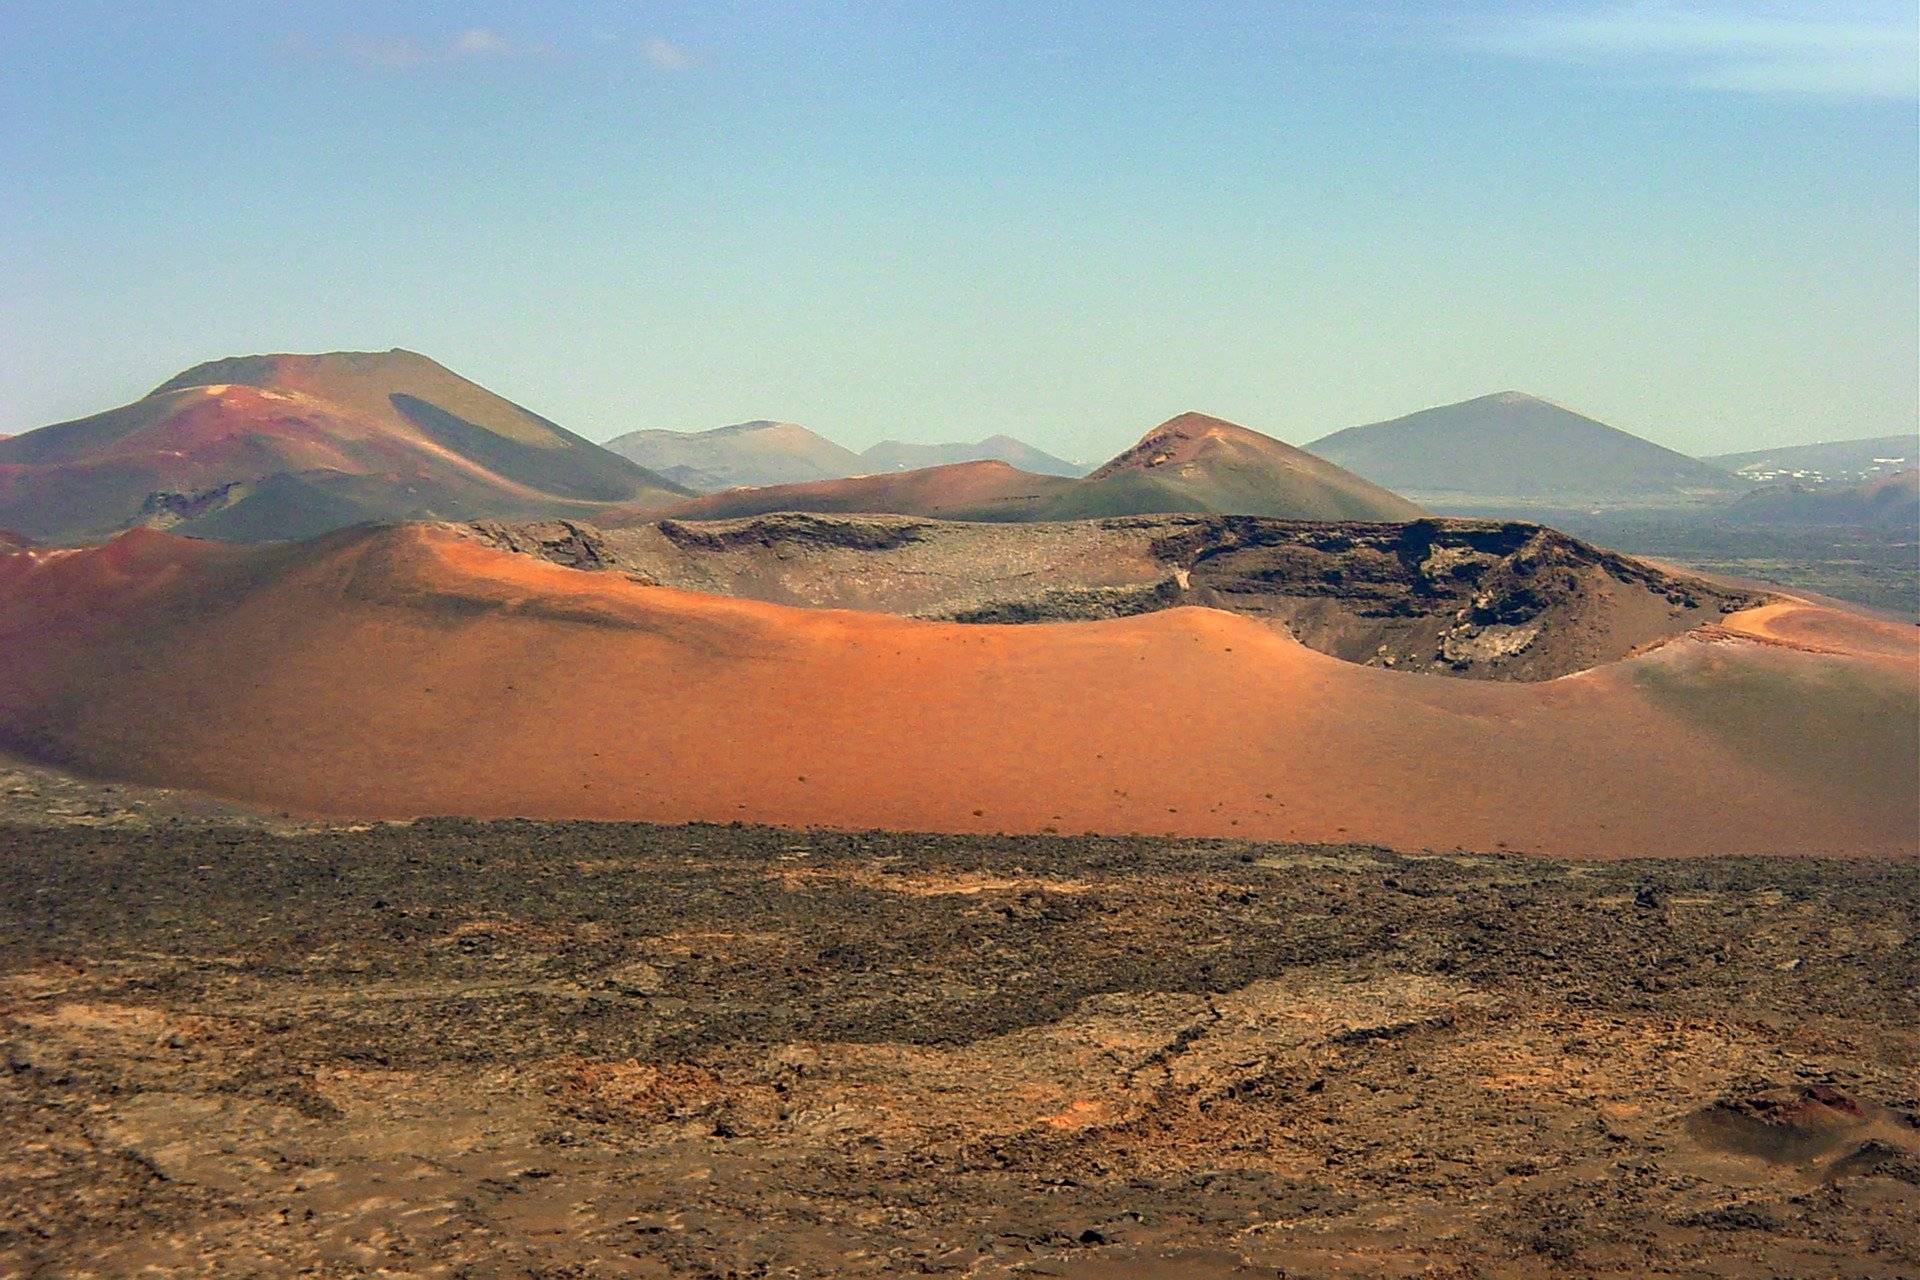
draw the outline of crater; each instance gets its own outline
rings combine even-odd
[[[1429,518],[1404,523],[1304,522],[1254,517],[1150,516],[1013,525],[938,521],[892,516],[778,513],[723,521],[668,520],[605,532],[575,523],[467,526],[466,533],[506,550],[543,556],[571,567],[618,571],[650,583],[802,607],[852,609],[977,624],[1036,624],[1118,617],[1189,605],[1217,608],[1261,620],[1319,651],[1356,664],[1474,679],[1548,680],[1616,660],[1761,601],[1762,597],[1663,569],[1528,522]]]

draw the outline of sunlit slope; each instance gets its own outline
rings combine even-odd
[[[1920,690],[1913,630],[1790,602],[1701,631],[1629,660],[1541,684],[1490,684],[1364,668],[1314,652],[1255,620],[1195,607],[1106,622],[984,627],[785,607],[658,589],[496,550],[443,527],[341,532],[308,544],[237,549],[137,531],[103,548],[0,557],[0,709],[5,746],[106,776],[182,785],[307,812],[364,817],[450,813],[594,818],[699,819],[955,830],[1163,832],[1603,856],[1694,853],[1915,854]]]
[[[1161,424],[1131,448],[1046,504],[1044,519],[1184,512],[1256,515],[1293,519],[1387,521],[1413,519],[1424,513],[1418,506],[1327,461],[1255,431],[1203,414],[1187,413]]]
[[[187,370],[134,404],[0,441],[0,525],[52,541],[83,541],[138,524],[220,537],[299,537],[369,519],[584,514],[610,504],[673,500],[686,491],[421,357],[398,352],[260,356],[217,361]]]

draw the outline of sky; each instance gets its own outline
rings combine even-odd
[[[1914,3],[1148,3],[427,3],[129,4],[0,0],[0,434],[126,403],[202,359],[264,351],[413,348],[594,440],[641,427],[700,429],[758,417],[798,420],[849,445],[1016,434],[1073,459],[1101,459],[1176,412],[1202,409],[1300,444],[1337,429],[1504,389],[1532,392],[1696,454],[1912,430],[1920,410],[1920,116]]]

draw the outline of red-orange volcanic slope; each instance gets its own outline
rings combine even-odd
[[[1191,607],[1110,622],[978,627],[779,607],[653,588],[497,551],[435,526],[405,526],[269,547],[216,546],[140,531],[89,551],[21,551],[0,561],[0,735],[8,745],[90,771],[337,816],[481,815],[728,820],[952,830],[1164,832],[1595,856],[1707,853],[1916,854],[1920,657],[1912,629],[1791,602],[1757,610],[1625,662],[1543,684],[1476,682],[1361,668],[1313,652],[1248,618]]]
[[[184,532],[243,541],[301,537],[369,520],[582,516],[619,503],[671,501],[687,492],[412,352],[238,357],[196,366],[129,405],[0,441],[0,524],[41,541],[78,543],[158,520]]]

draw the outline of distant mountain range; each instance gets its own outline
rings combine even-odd
[[[888,440],[869,447],[860,454],[869,471],[900,471],[972,461],[1002,461],[1029,473],[1070,477],[1078,477],[1087,473],[1088,467],[1055,456],[1008,435],[998,434],[970,443],[919,444]]]
[[[249,356],[214,361],[186,370],[131,405],[0,440],[0,526],[48,543],[93,540],[132,526],[160,527],[201,536],[250,541],[302,537],[369,520],[582,517],[616,504],[673,500],[690,492],[409,351]]]
[[[1920,470],[1906,470],[1855,484],[1810,484],[1798,481],[1770,484],[1746,494],[1726,509],[1723,519],[1736,524],[1870,526],[1914,530],[1920,527]]]
[[[639,430],[608,440],[606,448],[698,492],[711,493],[733,488],[796,484],[978,461],[1002,461],[1031,473],[1066,476],[1084,475],[1085,468],[1058,458],[1005,434],[978,441],[925,444],[886,440],[858,454],[803,426],[788,422],[756,420],[703,431]]]
[[[733,490],[633,513],[625,519],[742,517],[778,511],[863,512],[993,521],[1036,521],[1179,512],[1261,515],[1292,519],[1384,521],[1412,519],[1425,514],[1418,506],[1313,455],[1252,430],[1203,414],[1186,413],[1158,426],[1129,449],[1083,479],[1029,473],[993,460],[785,486]]]
[[[39,543],[85,543],[137,525],[239,541],[297,538],[364,521],[568,518],[622,522],[666,513],[683,518],[742,516],[781,510],[890,513],[1000,522],[1187,512],[1334,520],[1404,520],[1430,509],[1524,515],[1580,510],[1687,509],[1737,522],[1884,523],[1902,518],[1902,484],[1872,486],[1920,459],[1920,437],[1885,436],[1694,459],[1534,396],[1509,391],[1333,433],[1302,450],[1207,414],[1180,414],[1093,472],[1003,434],[970,443],[883,442],[858,453],[798,424],[761,419],[698,432],[635,430],[600,447],[411,351],[229,357],[187,369],[131,405],[0,440],[0,528]],[[1817,496],[1811,489],[1860,483],[1866,490]]]
[[[867,471],[860,455],[796,423],[758,420],[694,432],[652,429],[630,432],[607,441],[606,448],[698,492],[712,492],[734,487],[775,485],[845,477]]]
[[[1755,482],[1791,481],[1848,484],[1857,483],[1920,466],[1920,435],[1908,434],[1790,446],[1707,457],[1704,461]]]
[[[1505,504],[1515,508],[1588,505],[1679,505],[1727,500],[1747,487],[1723,469],[1663,447],[1579,413],[1520,392],[1504,392],[1333,433],[1306,446],[1312,452],[1388,488],[1436,508]]]
[[[607,524],[632,524],[667,518],[691,520],[728,519],[787,511],[823,513],[868,513],[910,515],[952,520],[1013,521],[1026,519],[1072,481],[1062,477],[1034,475],[998,461],[981,461],[796,484],[730,489],[672,503],[634,508],[609,517]]]
[[[1538,513],[1567,508],[1703,509],[1724,507],[1756,484],[1777,480],[1853,483],[1902,469],[1920,457],[1920,439],[1896,436],[1799,446],[1696,459],[1534,396],[1511,390],[1333,433],[1305,447],[1312,454],[1390,491],[1439,509]],[[1188,491],[1142,469],[1111,484],[1069,491],[991,470],[971,470],[894,485],[885,477],[976,462],[1005,462],[1027,477],[1092,478],[1110,473],[1113,464],[1094,472],[1004,434],[969,443],[882,442],[857,453],[795,423],[755,421],[700,432],[636,431],[607,442],[609,448],[679,484],[708,495],[731,489],[781,487],[867,478],[861,483],[729,499],[706,507],[764,510],[766,502],[805,502],[822,511],[909,507],[972,512],[1022,510],[1022,519],[1063,518],[1082,508],[1103,514],[1135,502],[1160,511],[1170,502],[1196,503],[1199,510],[1298,507],[1271,494]],[[1132,500],[1118,494],[1132,485],[1141,490]]]

